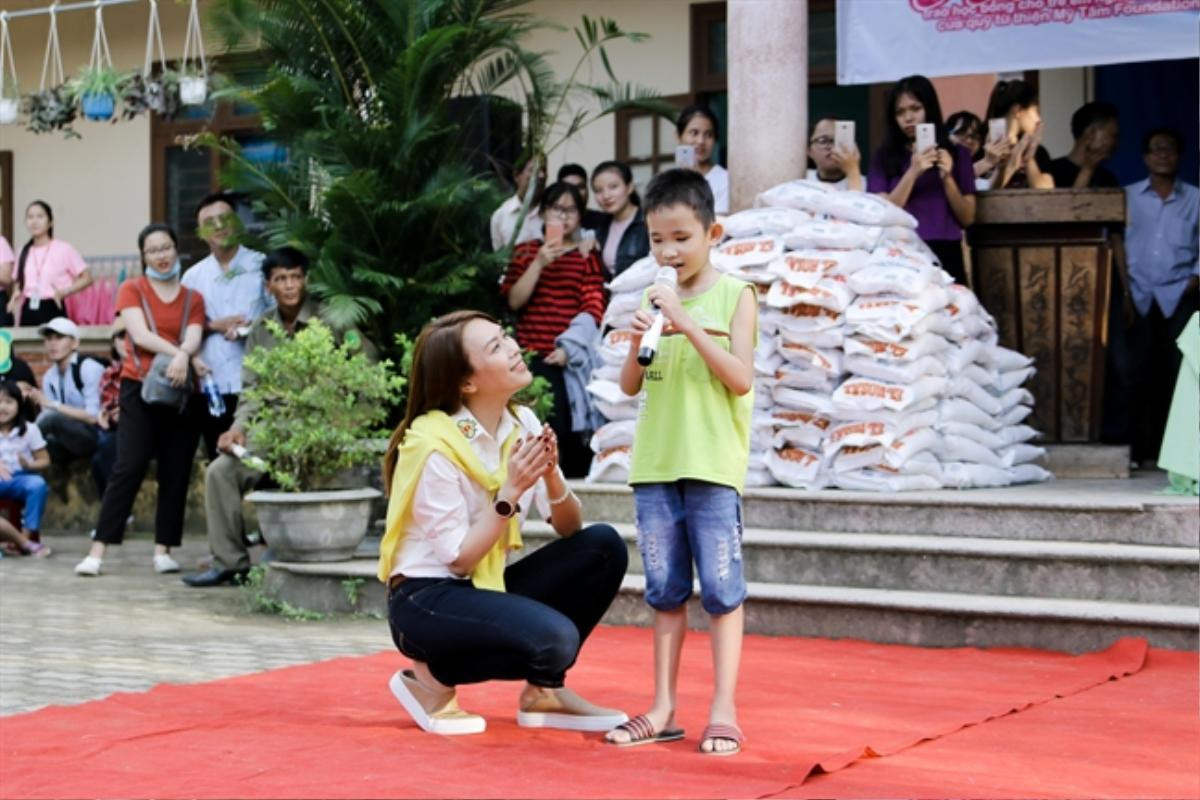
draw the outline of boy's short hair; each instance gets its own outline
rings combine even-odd
[[[306,255],[295,247],[285,246],[271,251],[265,258],[261,267],[264,281],[269,282],[275,269],[292,269],[297,268],[306,274],[310,263]]]
[[[580,164],[574,163],[567,163],[560,167],[558,171],[556,181],[562,181],[569,176],[575,176],[581,178],[586,185],[588,178],[587,171]]]
[[[1075,139],[1079,139],[1091,125],[1104,123],[1113,120],[1119,120],[1119,112],[1115,104],[1099,101],[1094,101],[1085,104],[1076,110],[1071,117],[1071,127],[1072,135]]]
[[[658,209],[678,205],[684,205],[692,209],[706,230],[715,222],[714,198],[710,185],[703,175],[697,171],[689,169],[673,168],[660,173],[653,178],[647,188],[644,200],[644,213],[648,214]]]
[[[1184,142],[1182,134],[1176,129],[1168,127],[1158,127],[1148,132],[1145,136],[1143,142],[1142,152],[1146,153],[1150,152],[1151,141],[1155,138],[1161,136],[1171,139],[1175,147],[1177,155],[1182,155],[1184,147]]]
[[[233,193],[225,191],[217,191],[204,196],[197,205],[195,211],[196,218],[206,208],[219,202],[226,203],[236,213],[240,199]]]

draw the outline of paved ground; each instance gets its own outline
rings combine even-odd
[[[157,575],[151,568],[152,541],[147,537],[131,538],[104,559],[105,574],[98,578],[77,578],[71,570],[89,547],[84,536],[45,537],[56,554],[45,560],[9,557],[0,559],[0,716],[22,712],[53,704],[74,704],[119,692],[142,691],[162,682],[192,683],[347,655],[367,654],[392,647],[385,620],[345,618],[317,621],[292,621],[273,615],[250,612],[244,590],[230,588],[194,589],[181,584],[178,575]],[[187,572],[207,553],[203,540],[193,536],[175,555]]]

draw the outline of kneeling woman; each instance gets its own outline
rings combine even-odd
[[[624,713],[591,705],[564,686],[565,674],[618,591],[627,565],[626,547],[611,525],[582,526],[582,507],[561,476],[555,435],[526,408],[513,405],[513,396],[533,380],[517,344],[490,316],[461,310],[429,322],[417,340],[410,374],[406,415],[392,437],[383,468],[390,495],[378,577],[389,586],[389,624],[398,649],[413,660],[413,669],[396,672],[391,681],[392,692],[423,730],[444,734],[483,732],[485,719],[459,709],[455,700],[457,685],[492,680],[525,680],[516,721],[522,726],[601,732],[627,719]],[[506,553],[520,546],[520,525],[533,504],[561,538],[507,567]]]

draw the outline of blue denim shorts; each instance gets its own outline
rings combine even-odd
[[[700,581],[702,606],[708,614],[719,615],[733,611],[745,600],[746,594],[741,544],[743,531],[741,497],[734,488],[696,480],[681,480],[673,483],[637,484],[634,488],[638,544],[645,570],[647,603],[656,610],[669,611],[682,606],[693,593],[693,560]]]

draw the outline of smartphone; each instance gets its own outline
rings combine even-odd
[[[931,123],[924,123],[916,125],[915,147],[913,152],[922,153],[937,146],[935,129],[935,125]]]
[[[1006,138],[1008,134],[1008,123],[1006,118],[992,118],[988,120],[988,142],[999,142]]]
[[[834,144],[836,149],[852,149],[855,143],[855,121],[836,120],[835,123],[835,129]]]
[[[686,168],[693,169],[697,167],[695,152],[695,148],[690,145],[678,145],[675,149],[675,156],[674,163],[677,168]]]
[[[544,231],[544,240],[546,244],[552,247],[562,247],[564,230],[562,220],[552,219],[545,220]]]

